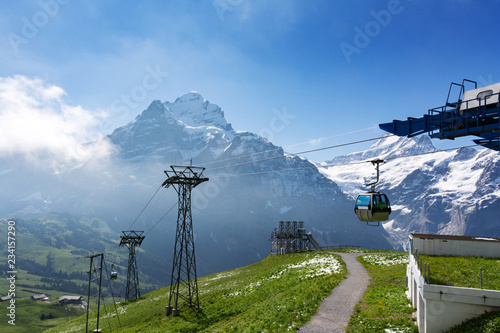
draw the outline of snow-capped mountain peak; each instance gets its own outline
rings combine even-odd
[[[217,105],[211,103],[202,97],[202,95],[196,92],[192,91],[176,99],[173,103],[167,102],[163,103],[166,109],[171,112],[175,117],[177,119],[181,121],[188,126],[194,127],[203,126],[214,126],[228,131],[232,131],[232,125],[225,119],[223,110]]]
[[[427,152],[431,152],[436,150],[430,139],[427,135],[423,135],[416,137],[411,138],[389,135],[385,137],[376,141],[369,149],[370,151],[375,152],[380,155],[386,155],[380,157],[390,157],[423,153]]]
[[[164,105],[163,104],[160,100],[154,100],[142,114],[136,117],[136,120],[141,119],[157,119],[161,117],[165,117],[166,116],[166,112]],[[173,116],[172,112],[167,112],[168,113],[169,113],[172,118]]]
[[[368,149],[364,151],[356,152],[343,156],[336,157],[330,161],[326,161],[325,164],[342,164],[366,160],[366,161],[377,158],[386,159],[403,156],[432,152],[436,150],[429,137],[425,135],[410,138],[391,135],[387,135],[377,141]]]
[[[203,102],[204,100],[203,96],[197,92],[195,91],[190,91],[182,96],[178,97],[175,101],[174,103],[179,102],[196,102],[200,101]]]

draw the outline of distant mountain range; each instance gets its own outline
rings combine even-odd
[[[255,133],[234,130],[219,106],[210,103],[197,93],[192,92],[176,99],[173,103],[154,101],[134,121],[117,129],[105,139],[114,146],[114,152],[108,159],[98,160],[71,166],[30,164],[28,159],[14,158],[0,159],[0,178],[8,191],[0,192],[0,215],[6,217],[27,217],[56,212],[94,216],[107,223],[118,237],[122,230],[144,230],[146,237],[141,248],[171,263],[175,231],[177,195],[173,189],[158,188],[166,178],[163,170],[169,170],[171,165],[195,165],[207,168],[204,174],[211,179],[192,190],[192,203],[198,273],[202,275],[253,263],[267,256],[270,251],[270,235],[281,220],[301,221],[323,245],[351,245],[388,249],[392,248],[389,235],[383,228],[372,228],[357,220],[353,212],[353,200],[334,182],[318,171],[310,161],[299,157],[285,157],[283,150]]]
[[[94,216],[106,222],[118,237],[122,230],[144,230],[147,236],[142,248],[170,262],[172,255],[176,218],[176,193],[171,189],[159,189],[171,165],[194,165],[207,167],[204,174],[211,179],[193,190],[192,204],[199,272],[206,274],[247,264],[267,256],[270,250],[269,236],[281,220],[304,221],[305,225],[323,245],[356,245],[375,248],[407,248],[409,232],[417,232],[500,237],[495,217],[500,207],[500,155],[496,151],[467,148],[449,152],[437,152],[430,139],[424,135],[413,138],[389,136],[374,143],[369,149],[315,164],[301,157],[285,157],[283,149],[274,145],[266,139],[253,133],[233,129],[220,107],[207,101],[199,93],[191,92],[172,102],[153,101],[134,121],[117,129],[105,139],[114,146],[115,152],[107,159],[70,167],[61,166],[55,171],[53,166],[31,165],[28,160],[14,157],[0,159],[0,178],[5,190],[0,193],[0,214],[4,217],[20,217],[39,216],[53,211]],[[368,227],[357,219],[353,212],[354,199],[375,176],[375,168],[368,161],[375,158],[387,159],[387,163],[381,165],[381,180],[376,188],[389,195],[393,210],[389,220],[380,228]],[[143,212],[139,214],[157,189],[157,194]],[[161,219],[170,208],[172,213]]]
[[[192,204],[198,274],[203,275],[256,262],[270,253],[270,235],[280,221],[304,221],[304,225],[324,246],[351,245],[384,249],[407,248],[409,232],[417,232],[500,237],[496,215],[500,208],[500,154],[494,151],[466,148],[449,152],[437,152],[428,137],[403,138],[388,136],[374,143],[369,149],[315,164],[305,158],[285,156],[283,150],[259,135],[233,129],[220,107],[207,101],[199,93],[191,92],[171,102],[154,101],[136,119],[104,138],[115,148],[109,159],[92,161],[72,166],[35,164],[18,156],[0,159],[0,176],[4,189],[0,194],[0,216],[23,218],[57,212],[95,217],[104,222],[118,240],[122,230],[142,230],[147,235],[141,249],[156,256],[160,262],[166,263],[165,275],[169,275],[175,235],[177,192],[160,187],[171,165],[194,165],[207,168],[203,174],[211,179],[192,190]],[[359,221],[353,211],[355,197],[365,190],[363,184],[374,180],[376,170],[369,161],[375,158],[387,159],[380,167],[382,179],[376,188],[389,196],[393,210],[389,221],[376,228]]]
[[[353,201],[345,195],[336,184],[320,173],[309,160],[296,157],[285,157],[283,150],[262,137],[250,132],[236,131],[225,119],[221,108],[204,100],[200,94],[192,92],[177,99],[172,103],[155,101],[134,121],[114,131],[108,139],[120,149],[117,158],[125,161],[141,174],[143,184],[158,184],[158,171],[168,169],[171,164],[185,165],[191,163],[206,167],[205,175],[211,179],[193,190],[193,216],[197,250],[201,253],[200,258],[212,272],[256,261],[267,256],[270,250],[270,233],[277,227],[280,220],[304,221],[305,226],[311,230],[323,245],[358,245],[368,247],[391,248],[388,235],[383,229],[367,228],[365,224],[359,222],[353,212]],[[171,214],[169,232],[173,233],[175,214]],[[169,197],[170,205],[177,200],[172,190]],[[148,176],[155,170],[155,176]]]
[[[406,249],[408,245],[408,236],[411,232],[479,236],[500,237],[498,213],[500,209],[500,153],[487,149],[462,148],[455,151],[437,151],[427,135],[412,138],[389,136],[376,142],[367,150],[336,158],[318,165],[338,165],[319,169],[324,174],[341,187],[344,192],[353,197],[359,194],[364,182],[375,179],[375,169],[371,163],[348,164],[378,158],[388,160],[385,164],[380,165],[381,179],[376,189],[387,194],[391,201],[393,211],[388,222],[384,223],[384,228],[390,235],[395,247],[399,249]]]

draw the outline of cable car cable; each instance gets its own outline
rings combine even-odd
[[[109,277],[110,275],[107,266],[106,261],[104,261],[104,265],[106,272],[106,273],[108,277],[107,282],[108,280],[108,286],[111,292],[111,297],[112,295],[113,302],[115,309],[116,315],[119,323],[120,329],[121,327],[121,322],[119,317],[119,313],[117,309],[116,302],[114,297],[114,293],[113,292],[111,283]]]
[[[115,252],[115,257],[112,265],[114,265],[114,263],[116,263],[118,255],[118,251],[120,247],[119,242]]]
[[[157,194],[161,186],[160,186],[149,200],[134,221],[130,226],[128,229],[130,230],[131,228],[136,222],[140,216],[151,203],[154,198]],[[118,244],[115,253],[113,264],[116,263],[118,255],[118,251],[120,247],[119,242]],[[158,200],[153,206],[153,207],[158,204],[159,198]]]
[[[109,327],[110,332],[112,332],[109,316],[107,311],[107,307],[106,307],[104,295],[101,294],[101,298],[103,303],[102,309],[103,308],[105,312],[105,316],[103,316],[107,319],[108,325],[108,329]]]
[[[140,216],[145,210],[151,202],[158,192],[162,186],[161,184],[149,200],[141,211],[130,226],[129,226],[128,230],[131,230],[132,227],[137,221]]]
[[[481,144],[477,144],[471,145],[458,147],[452,148],[443,149],[432,151],[407,155],[393,157],[385,158],[385,160],[393,160],[397,159],[401,157],[412,157],[426,155],[435,153],[440,152],[455,150],[457,150],[463,148],[470,148],[474,147],[483,146],[484,148],[485,143],[479,143]]]
[[[150,232],[165,218],[170,212],[178,203],[177,201],[160,219],[143,235],[145,236]]]
[[[316,165],[308,167],[290,169],[272,170],[256,172],[239,174],[226,174],[223,176],[211,176],[211,178],[234,177],[240,176],[259,175],[264,174],[281,172],[298,171],[312,169],[327,168],[331,167],[361,164],[366,163],[371,161],[369,160],[365,160],[363,161],[359,161],[355,162],[334,164],[320,165]],[[412,157],[426,155],[440,152],[456,150],[463,148],[468,148],[482,146],[485,144],[476,144],[474,145],[465,146],[443,149],[427,152],[407,155],[403,155],[389,158],[385,158],[385,160],[393,160],[401,158]]]
[[[206,171],[211,171],[238,166],[266,161],[281,158],[294,156],[308,153],[331,149],[351,145],[376,140],[392,136],[396,136],[393,134],[391,135],[385,136],[368,139],[362,140],[336,145],[325,147],[314,149],[304,151],[295,153],[289,153],[277,156],[259,160],[253,161],[244,162],[232,165],[213,168],[211,169],[206,169]]]
[[[270,152],[287,148],[298,146],[309,143],[314,143],[319,142],[336,137],[352,134],[372,129],[377,128],[378,128],[378,126],[374,126],[365,129],[359,130],[354,131],[346,133],[334,135],[333,136],[315,139],[310,140],[300,143],[287,146],[283,147],[278,147],[274,149],[242,155],[230,158],[223,159],[205,163],[203,164],[205,165],[232,160],[256,155]]]
[[[164,204],[166,200],[167,203],[169,200],[168,198],[164,198],[167,196],[168,192],[169,191],[161,191],[150,204],[148,210],[147,212],[146,210],[146,214],[149,214],[148,211],[151,212],[162,210],[162,208],[161,208]],[[157,208],[159,207],[160,205],[160,208]],[[154,218],[149,218],[152,219]]]

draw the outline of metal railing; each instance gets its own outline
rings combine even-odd
[[[428,110],[429,120],[428,128],[430,137],[447,137],[451,136],[456,137],[468,135],[476,133],[481,133],[490,128],[498,128],[500,116],[500,108],[497,101],[496,105],[487,103],[487,99],[495,98],[500,100],[500,93],[494,93],[479,99],[473,99],[459,102],[455,109],[447,105]],[[473,104],[471,108],[469,104]]]

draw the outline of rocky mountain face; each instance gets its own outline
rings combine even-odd
[[[376,188],[389,196],[393,209],[389,221],[383,224],[384,228],[390,235],[395,247],[401,249],[406,249],[408,244],[408,234],[413,233],[428,233],[479,236],[500,237],[497,214],[500,210],[500,154],[494,150],[484,149],[463,148],[455,151],[436,151],[428,136],[423,135],[412,138],[389,136],[376,142],[368,150],[343,156],[321,164],[319,170],[340,186],[348,194],[353,198],[365,190],[362,185],[376,179],[375,167],[368,160],[376,158],[386,159],[386,163],[380,165],[380,181]],[[368,163],[352,164],[361,161]]]
[[[160,184],[165,178],[158,182],[158,171],[169,170],[170,165],[194,165],[207,168],[203,174],[211,179],[192,190],[192,206],[197,252],[206,269],[213,271],[235,267],[255,261],[267,256],[270,250],[269,235],[281,220],[303,221],[323,245],[358,245],[368,247],[390,248],[387,234],[383,229],[369,228],[359,222],[353,212],[353,203],[336,184],[319,172],[311,162],[298,157],[285,157],[283,150],[258,135],[248,132],[234,130],[219,107],[203,99],[201,95],[193,92],[180,97],[174,103],[155,101],[131,123],[114,131],[108,138],[119,148],[118,156],[142,175],[141,184]],[[175,214],[171,214],[168,226],[158,228],[158,233],[174,234]],[[173,189],[161,189],[167,193],[169,205],[177,201]]]
[[[281,220],[304,221],[305,226],[324,245],[357,245],[372,248],[391,249],[389,234],[382,228],[372,228],[358,221],[353,211],[354,200],[346,195],[336,183],[325,176],[310,161],[297,157],[285,157],[282,149],[254,133],[234,130],[219,106],[207,102],[199,93],[192,92],[176,99],[173,103],[155,101],[132,122],[117,129],[105,139],[113,145],[115,152],[109,159],[68,167],[58,167],[56,171],[48,167],[33,168],[27,163],[21,164],[7,160],[0,161],[0,176],[8,183],[23,184],[8,194],[0,208],[2,216],[31,216],[52,211],[94,215],[107,222],[109,227],[118,234],[123,230],[143,230],[147,236],[141,248],[163,258],[168,265],[172,259],[177,215],[177,193],[171,188],[160,188],[171,165],[193,165],[206,168],[203,174],[211,179],[192,190],[192,206],[198,274],[203,275],[248,264],[266,257],[270,251],[270,235]]]

